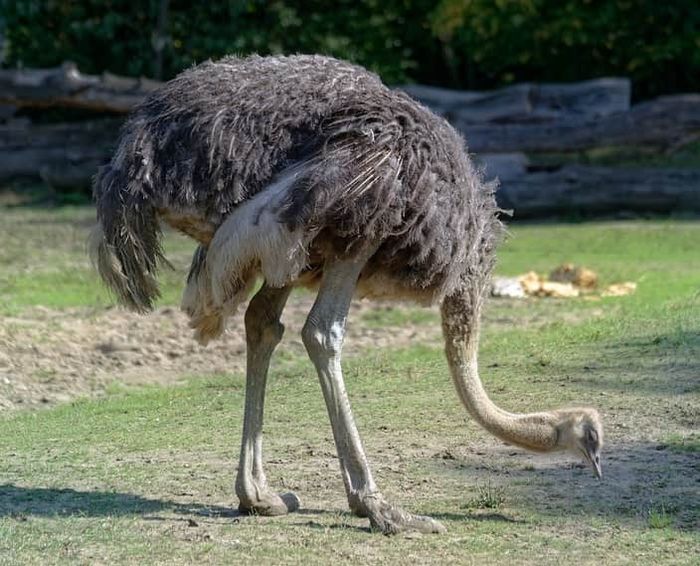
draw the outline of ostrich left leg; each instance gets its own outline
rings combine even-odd
[[[262,454],[262,431],[266,381],[271,355],[282,337],[284,328],[279,320],[292,287],[272,288],[265,284],[251,301],[245,314],[247,353],[246,399],[242,441],[238,472],[235,487],[242,511],[265,515],[281,515],[299,508],[299,501],[293,493],[278,495],[269,489],[263,469]]]
[[[438,533],[445,530],[441,524],[428,517],[414,516],[388,503],[380,493],[375,483],[356,427],[342,376],[341,361],[341,351],[347,315],[358,277],[367,258],[360,258],[355,260],[333,262],[324,266],[323,278],[318,296],[303,329],[303,339],[308,352],[318,372],[331,423],[343,479],[350,507],[357,515],[369,517],[371,526],[387,535],[409,530]]]

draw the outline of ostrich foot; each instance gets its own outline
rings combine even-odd
[[[386,535],[391,535],[406,532],[418,532],[430,534],[442,534],[448,530],[439,522],[427,516],[414,515],[405,511],[399,507],[392,505],[385,501],[380,494],[364,495],[361,502],[355,502],[351,507],[352,511],[359,516],[369,517],[371,529],[379,531]]]
[[[264,516],[278,516],[299,510],[300,505],[300,501],[297,495],[292,492],[284,493],[279,495],[269,491],[260,491],[253,497],[240,497],[239,510],[241,513]]]

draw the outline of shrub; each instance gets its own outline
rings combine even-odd
[[[459,88],[484,89],[519,81],[569,81],[607,75],[621,75],[633,78],[635,96],[648,97],[668,92],[700,90],[700,4],[695,0],[444,0],[341,0],[331,3],[319,0],[214,0],[202,3],[169,0],[161,75],[166,79],[191,64],[228,53],[268,53],[321,52],[352,60],[379,72],[388,83],[415,81]],[[154,46],[159,42],[158,15],[163,0],[132,2],[128,0],[0,0],[0,18],[4,18],[5,65],[53,66],[65,60],[74,60],[86,72],[112,71],[119,74],[152,76],[158,72]]]

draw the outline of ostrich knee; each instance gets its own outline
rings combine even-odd
[[[329,325],[313,320],[309,316],[301,332],[302,340],[309,356],[314,362],[321,357],[327,359],[340,358],[344,336],[344,329],[336,324]]]
[[[256,349],[265,348],[274,349],[279,343],[284,335],[285,327],[279,320],[279,313],[275,312],[266,302],[253,299],[245,313],[244,320],[246,332],[246,340],[248,348]]]

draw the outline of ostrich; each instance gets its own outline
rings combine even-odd
[[[161,220],[198,241],[182,301],[197,339],[204,344],[222,334],[226,319],[247,299],[259,277],[264,281],[244,312],[247,352],[245,409],[239,467],[235,487],[242,511],[274,516],[298,509],[296,494],[278,495],[268,486],[263,468],[262,443],[263,408],[269,361],[285,330],[279,319],[293,286],[318,287],[318,294],[302,331],[303,343],[318,373],[335,440],[342,477],[351,511],[370,520],[371,527],[388,534],[409,530],[441,533],[445,528],[432,518],[413,515],[386,501],[374,481],[353,417],[341,370],[341,349],[352,296],[408,298],[425,304],[440,303],[447,361],[459,398],[473,418],[488,431],[506,442],[539,452],[567,450],[585,458],[599,477],[603,431],[598,413],[592,408],[573,408],[527,414],[509,413],[493,404],[482,386],[477,369],[479,321],[502,228],[494,198],[494,185],[485,182],[469,160],[464,141],[449,124],[406,95],[387,88],[377,76],[357,66],[326,56],[229,57],[187,70],[150,95],[128,118],[112,160],[97,173],[94,186],[98,223],[91,236],[90,250],[100,275],[123,304],[138,312],[149,311],[158,295],[155,271],[164,258],[159,244]]]

